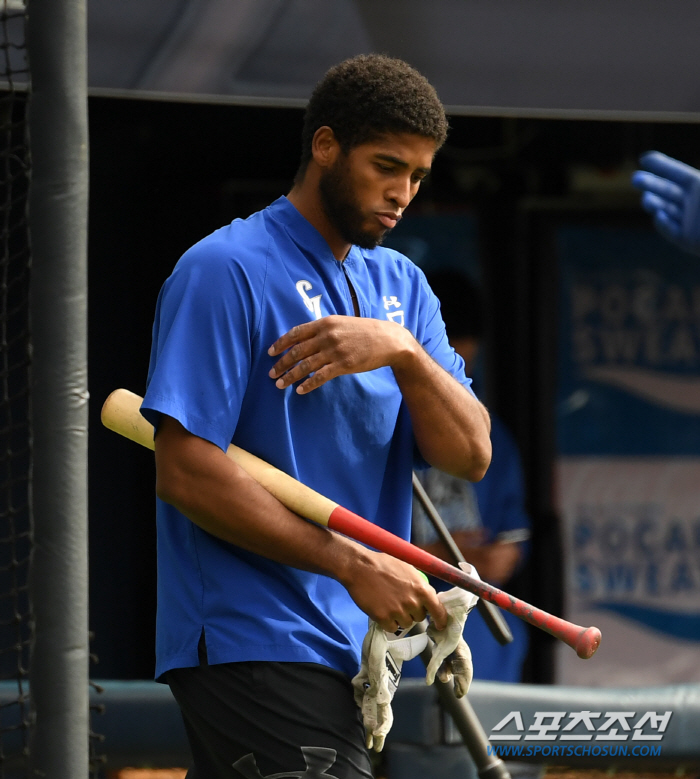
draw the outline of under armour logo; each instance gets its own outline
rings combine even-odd
[[[384,306],[387,311],[392,307],[396,308],[400,308],[401,304],[398,300],[397,296],[383,296]]]
[[[296,284],[296,289],[302,298],[307,309],[313,313],[315,319],[320,319],[322,316],[320,306],[321,294],[315,296],[311,298],[306,294],[307,291],[312,289],[312,284],[307,280],[299,280]]]
[[[314,747],[300,747],[306,763],[306,769],[302,771],[284,771],[280,773],[271,774],[263,777],[257,766],[255,758],[252,753],[241,758],[232,765],[245,779],[338,779],[338,777],[325,772],[334,765],[337,755],[336,750],[330,748]]]

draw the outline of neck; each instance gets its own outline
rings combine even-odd
[[[310,164],[301,182],[295,183],[287,198],[307,221],[314,226],[326,241],[335,258],[342,263],[350,250],[351,245],[343,239],[328,218],[322,203],[318,183],[320,173]]]

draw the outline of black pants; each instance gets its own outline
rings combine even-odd
[[[186,775],[188,779],[354,779],[371,779],[372,775],[368,753],[364,745],[365,734],[360,712],[353,699],[352,686],[345,675],[323,666],[307,663],[241,662],[170,670],[165,677],[181,709],[195,764]]]

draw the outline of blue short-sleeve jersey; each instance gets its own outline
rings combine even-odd
[[[411,471],[416,455],[411,421],[391,368],[338,377],[305,396],[291,389],[278,390],[268,373],[276,359],[267,354],[273,342],[297,324],[331,314],[354,315],[346,273],[355,291],[361,316],[390,320],[407,327],[433,358],[469,389],[462,361],[448,345],[438,303],[420,270],[404,256],[390,249],[362,250],[354,246],[342,264],[335,259],[324,239],[285,197],[264,210],[220,229],[187,250],[163,286],[157,303],[147,390],[141,412],[157,426],[161,413],[176,418],[187,430],[225,450],[232,441],[352,511],[402,537],[409,538],[411,514]],[[261,660],[315,662],[355,675],[368,620],[338,582],[327,577],[287,567],[208,535],[169,504],[157,500],[158,553],[157,676],[172,668],[198,665],[197,644],[204,630],[209,663]]]

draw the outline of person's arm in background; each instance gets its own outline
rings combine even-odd
[[[650,151],[641,156],[639,162],[642,169],[635,172],[632,177],[632,184],[642,191],[642,207],[653,216],[656,229],[667,239],[685,251],[700,255],[700,171],[675,159],[656,151]]]
[[[468,563],[475,566],[481,578],[489,582],[500,586],[506,582],[512,577],[522,558],[522,543],[497,540],[492,543],[480,545],[478,540],[482,535],[474,531],[457,531],[451,534]],[[428,552],[450,563],[454,562],[445,544],[441,540],[423,547]]]
[[[482,578],[497,585],[505,584],[513,575],[526,555],[530,523],[524,507],[524,483],[520,458],[516,444],[499,418],[492,418],[492,428],[493,456],[491,465],[483,480],[473,486],[484,528],[478,529],[450,529],[454,539],[467,561],[474,565]],[[453,562],[448,549],[440,540],[421,545],[427,551],[449,562]]]

